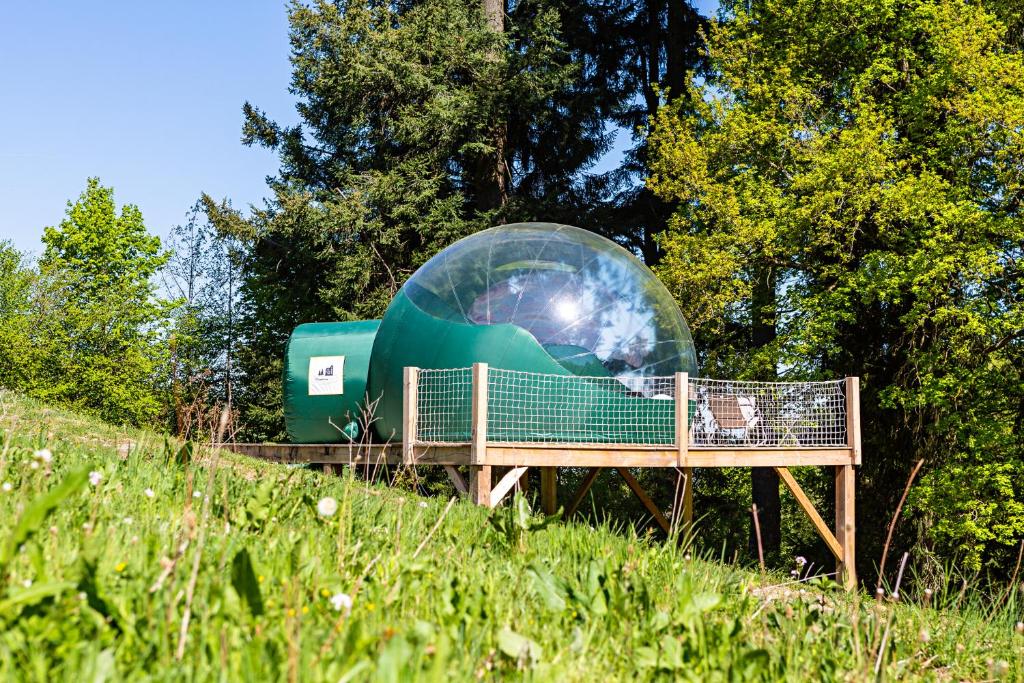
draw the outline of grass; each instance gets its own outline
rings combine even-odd
[[[547,681],[630,679],[759,680],[860,680],[877,678],[944,680],[1024,680],[1024,637],[1014,630],[1023,608],[1016,590],[995,609],[977,596],[938,592],[932,603],[953,603],[955,609],[880,602],[832,590],[826,582],[795,584],[782,575],[760,574],[695,557],[674,545],[611,528],[552,522],[528,514],[520,500],[494,514],[462,502],[422,498],[355,479],[260,463],[237,456],[169,447],[161,435],[119,429],[0,391],[0,480],[11,486],[0,493],[0,674],[4,680],[414,680],[523,679]],[[326,517],[317,509],[328,496],[337,502],[337,511]]]

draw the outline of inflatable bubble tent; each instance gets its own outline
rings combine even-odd
[[[434,256],[409,279],[387,309],[375,339],[371,358],[368,388],[370,397],[381,396],[375,427],[380,438],[387,440],[401,437],[402,368],[409,366],[430,369],[469,367],[473,362],[487,362],[492,368],[584,377],[618,378],[626,387],[645,377],[669,376],[676,372],[696,373],[695,349],[689,329],[674,299],[650,270],[631,253],[606,238],[572,226],[543,223],[523,223],[495,227],[464,238]]]

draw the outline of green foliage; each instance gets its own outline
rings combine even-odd
[[[1024,298],[1020,289],[1024,230],[1019,207],[1024,188],[1018,171],[1024,154],[1024,65],[1017,34],[999,20],[1020,21],[1000,3],[965,4],[943,0],[840,2],[824,12],[813,2],[726,3],[727,20],[710,28],[708,49],[711,71],[705,83],[693,86],[687,111],[666,104],[654,122],[650,138],[654,157],[650,188],[680,205],[665,239],[666,258],[659,272],[678,297],[708,355],[706,372],[737,375],[775,367],[794,377],[861,375],[865,453],[859,498],[874,501],[859,522],[859,546],[873,556],[914,460],[924,456],[927,468],[908,509],[922,521],[930,545],[947,556],[959,554],[976,567],[987,557],[1007,569],[1010,550],[1024,534],[1024,443],[1020,426],[1024,417]],[[768,305],[776,336],[770,343],[752,344],[748,332],[761,312],[756,288],[767,280],[773,290]]]
[[[0,391],[0,481],[12,485],[0,493],[0,540],[19,549],[0,570],[0,675],[6,680],[58,680],[85,675],[108,680],[158,678],[254,680],[559,680],[857,680],[873,678],[876,660],[885,679],[1017,679],[1024,675],[1024,637],[1013,630],[1024,608],[1016,591],[997,609],[973,592],[962,596],[959,581],[936,587],[932,607],[864,601],[826,588],[802,587],[685,555],[685,550],[600,526],[554,523],[536,529],[539,518],[513,510],[510,515],[533,529],[522,535],[522,553],[488,525],[488,512],[464,502],[452,506],[346,476],[337,478],[209,451],[201,446],[167,448],[158,434],[112,427]],[[52,463],[32,468],[33,452],[44,445],[52,451]],[[324,517],[314,501],[330,496],[338,502],[337,513]],[[181,658],[176,657],[186,604],[192,611]],[[22,535],[15,529],[31,516],[36,534]],[[82,473],[92,470],[102,475],[85,485]]]

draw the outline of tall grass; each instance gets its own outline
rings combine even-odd
[[[269,465],[222,453],[215,468],[210,450],[181,448],[154,434],[124,431],[0,392],[0,483],[0,547],[0,676],[5,680],[354,680],[527,679],[541,681],[631,679],[757,680],[946,679],[1024,679],[1024,634],[1015,633],[1024,605],[1013,590],[997,604],[945,588],[929,605],[885,602],[835,591],[828,583],[743,571],[622,528],[553,522],[525,512],[521,501],[495,512],[369,484],[352,476],[328,477],[303,469]]]

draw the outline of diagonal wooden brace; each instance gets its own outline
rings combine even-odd
[[[509,491],[513,489],[528,469],[527,467],[512,467],[493,488],[490,494],[490,507],[496,507]]]
[[[626,482],[629,487],[644,506],[652,515],[657,522],[667,534],[671,534],[671,526],[665,516],[643,489],[627,468],[621,467],[616,469]]]
[[[843,562],[844,558],[843,548],[829,527],[822,518],[788,469],[784,467],[774,467],[776,472],[802,508],[812,523],[818,533],[825,542],[831,552],[839,562]]]
[[[444,468],[453,485],[459,494],[464,495],[468,495],[468,487],[465,479],[455,466],[449,465],[444,465]]]

